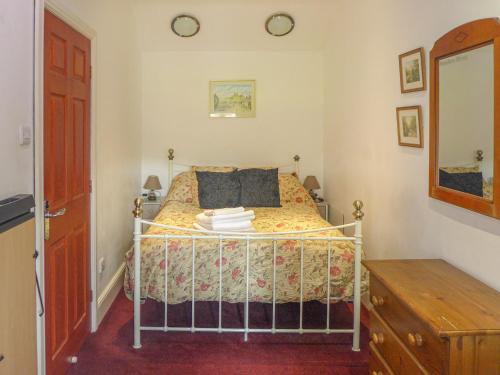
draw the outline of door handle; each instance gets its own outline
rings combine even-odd
[[[60,216],[63,216],[66,212],[66,208],[62,208],[57,211],[53,213],[47,212],[44,213],[45,218],[52,218]]]
[[[53,218],[57,217],[62,216],[66,213],[66,208],[62,208],[51,214],[48,210],[48,202],[45,202],[44,224],[44,236],[45,240],[49,240],[50,238],[50,219]]]

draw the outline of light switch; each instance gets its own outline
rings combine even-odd
[[[30,125],[23,125],[19,127],[18,137],[18,141],[19,145],[24,146],[30,145],[32,138],[32,129]]]

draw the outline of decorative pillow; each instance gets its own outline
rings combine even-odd
[[[241,205],[245,207],[281,207],[278,177],[278,169],[244,169],[237,172],[241,188]]]
[[[184,203],[192,203],[197,205],[198,200],[197,196],[193,196],[193,186],[196,182],[196,176],[194,172],[188,171],[190,172],[183,172],[174,177],[165,201],[178,201]]]
[[[456,173],[449,173],[442,169],[439,169],[439,185],[448,188],[475,195],[483,198],[483,181],[482,172]]]
[[[226,173],[224,172],[203,172],[197,171],[196,174],[198,185],[198,198],[200,207],[206,209],[213,209],[229,207],[236,207],[240,206],[240,184],[237,172]]]
[[[228,173],[236,171],[237,169],[236,167],[228,166],[192,166],[191,169],[194,172],[215,172]],[[195,174],[194,177],[193,175],[194,181],[192,185],[193,204],[200,207],[198,195],[198,181]]]
[[[314,209],[319,212],[317,206],[309,194],[300,182],[295,173],[285,173],[279,174],[280,196],[280,201],[282,205],[305,205]]]

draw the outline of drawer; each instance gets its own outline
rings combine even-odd
[[[413,356],[392,330],[380,317],[375,311],[372,311],[370,315],[370,336],[372,340],[371,343],[377,348],[379,352],[393,371],[398,374],[411,375],[428,375],[428,374]]]
[[[369,345],[370,350],[369,369],[369,375],[393,375],[395,374],[389,367],[378,351],[374,344],[371,341]]]
[[[371,295],[372,301],[375,310],[383,320],[387,323],[416,358],[430,374],[443,375],[448,374],[448,370],[449,346],[447,341],[443,340],[434,334],[426,324],[424,323],[405,306],[375,277],[371,275],[370,281]]]

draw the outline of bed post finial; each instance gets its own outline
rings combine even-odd
[[[168,158],[169,160],[173,160],[174,158],[174,149],[170,148],[168,151]]]
[[[134,201],[135,208],[134,209],[132,212],[135,218],[139,218],[142,217],[143,211],[143,199],[141,198],[136,198]]]
[[[360,221],[361,221],[364,215],[364,214],[362,211],[363,206],[363,202],[361,200],[357,200],[353,202],[353,207],[354,205],[355,210],[353,213],[355,220]]]

